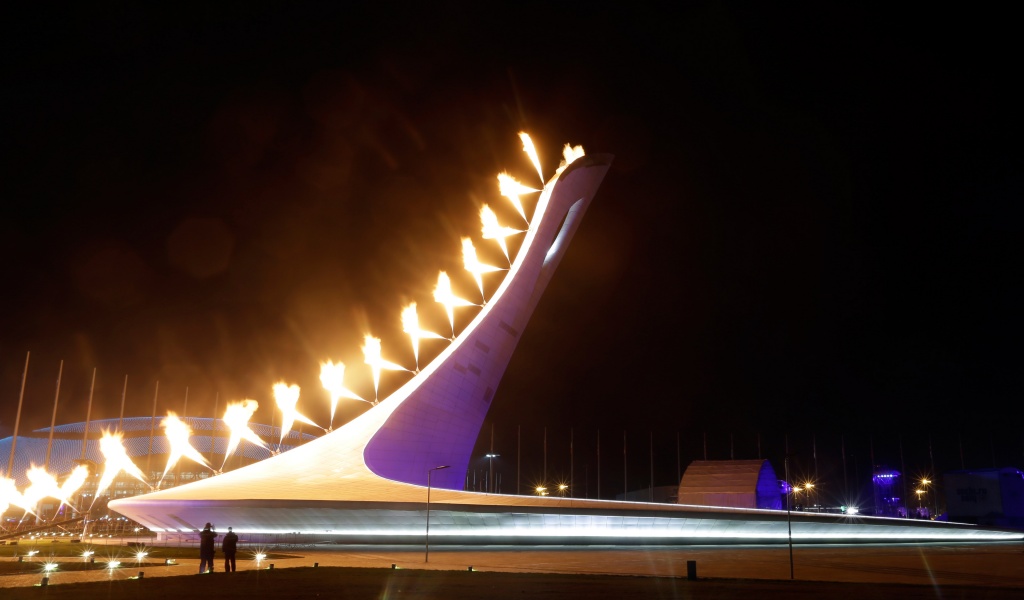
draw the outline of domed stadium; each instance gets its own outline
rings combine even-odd
[[[189,443],[209,465],[204,465],[185,456],[168,468],[173,449],[160,424],[163,417],[130,417],[132,418],[93,420],[37,429],[29,433],[0,439],[0,458],[7,458],[8,464],[2,472],[21,491],[31,485],[30,470],[41,468],[59,483],[64,482],[79,464],[88,467],[88,478],[69,499],[70,507],[51,497],[42,498],[33,517],[20,507],[0,505],[5,530],[23,527],[30,521],[32,525],[72,520],[88,511],[90,520],[102,520],[108,516],[107,502],[116,498],[126,498],[154,490],[172,487],[239,468],[292,449],[318,437],[298,430],[290,430],[282,441],[280,427],[251,423],[247,426],[264,442],[264,447],[242,439],[230,453],[231,430],[221,418],[179,417],[191,430]],[[145,477],[145,482],[123,471],[119,472],[108,486],[97,495],[105,460],[101,447],[101,438],[112,433],[121,433],[124,452]]]

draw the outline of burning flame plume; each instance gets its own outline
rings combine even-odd
[[[447,339],[439,334],[424,330],[419,327],[418,317],[416,308],[417,304],[413,301],[410,305],[403,309],[401,316],[403,327],[403,331],[409,335],[411,339],[416,365],[417,372],[419,371],[418,356],[419,341],[424,338],[443,339]]]
[[[539,158],[532,140],[528,134],[520,131],[519,136],[523,144],[523,148],[529,157],[536,169],[540,178],[542,185],[544,184],[544,178]]]
[[[499,184],[499,190],[500,194],[510,200],[517,211],[528,224],[529,220],[526,216],[520,197],[522,194],[540,191],[521,184],[511,176],[506,173],[501,173],[497,176]]]
[[[59,494],[57,497],[61,504],[71,506],[70,498],[84,485],[89,476],[89,469],[84,465],[77,465],[67,477],[60,487]]]
[[[329,360],[321,364],[320,380],[323,386],[328,392],[330,396],[330,415],[331,421],[328,430],[333,430],[333,422],[338,402],[341,397],[367,402],[357,394],[347,388],[344,384],[344,379],[345,365],[341,362],[335,363]]]
[[[123,471],[149,486],[149,483],[141,470],[129,457],[123,445],[123,434],[119,432],[112,433],[108,431],[104,431],[99,443],[101,452],[104,457],[104,469],[97,487],[95,498],[108,488],[118,474]]]
[[[14,480],[6,477],[0,477],[0,515],[4,514],[12,505],[22,509],[27,513],[32,513],[31,507],[34,506],[27,502],[22,494],[18,491]]]
[[[455,296],[451,289],[450,279],[446,272],[441,271],[434,292],[434,300],[444,306],[452,329],[452,334],[454,339],[454,308],[458,306],[476,306],[473,303]]]
[[[160,480],[161,483],[171,468],[183,457],[187,458],[208,468],[212,469],[202,454],[191,445],[190,440],[192,433],[191,429],[185,422],[178,418],[174,412],[169,411],[167,416],[160,422],[170,446],[170,451],[168,461]]]
[[[573,146],[567,143],[563,149],[563,159],[556,171],[556,175],[561,173],[570,164],[576,160],[585,156],[584,148],[581,145]]]
[[[30,483],[30,484],[23,494],[24,502],[29,506],[36,507],[39,501],[46,497],[59,498],[60,492],[60,488],[53,475],[49,474],[43,467],[33,466],[25,473]]]
[[[498,271],[502,270],[500,268],[480,263],[477,257],[475,248],[470,238],[464,237],[462,240],[463,260],[465,269],[471,273],[478,286],[483,302],[486,302],[483,285],[482,276],[483,273]]]
[[[296,420],[323,429],[311,420],[298,412],[296,408],[300,393],[300,389],[298,385],[289,385],[282,382],[274,384],[273,389],[276,405],[282,413],[282,424],[279,449]]]
[[[270,450],[262,439],[249,427],[249,422],[254,413],[258,408],[258,402],[251,399],[245,399],[239,402],[229,403],[224,414],[223,421],[229,427],[230,435],[221,469],[222,471],[228,458],[237,448],[241,440],[245,440],[264,449]]]
[[[405,367],[385,360],[381,358],[381,343],[380,339],[369,335],[364,335],[364,345],[362,349],[364,354],[364,362],[372,368],[375,396],[375,405],[377,402],[377,397],[381,370],[386,370],[409,371]]]
[[[490,207],[485,204],[480,211],[483,239],[491,239],[496,240],[507,260],[511,263],[505,239],[523,231],[508,227],[504,227],[499,224],[496,215]]]

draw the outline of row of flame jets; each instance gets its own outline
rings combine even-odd
[[[335,413],[340,400],[346,399],[376,404],[380,375],[383,370],[419,372],[419,344],[422,339],[454,340],[454,312],[455,308],[481,305],[456,296],[452,291],[450,279],[445,271],[441,271],[433,295],[435,301],[444,307],[451,327],[451,337],[420,329],[416,302],[405,307],[401,314],[403,329],[411,338],[416,367],[414,371],[382,358],[380,338],[365,334],[363,348],[364,362],[371,370],[374,387],[374,400],[368,400],[349,389],[344,382],[345,364],[328,360],[321,364],[320,380],[330,399],[331,425],[325,429],[297,411],[300,386],[283,382],[274,384],[273,393],[277,408],[283,415],[278,449],[297,421],[328,431],[332,430]],[[273,452],[248,424],[258,406],[257,400],[245,399],[227,404],[223,420],[230,434],[221,469],[215,469],[189,441],[192,433],[188,424],[170,410],[160,423],[170,447],[167,463],[159,481],[153,487],[142,471],[129,457],[123,443],[123,432],[104,431],[99,444],[104,459],[102,472],[92,503],[113,483],[115,477],[123,472],[154,488],[159,489],[167,475],[183,457],[217,472],[222,471],[229,457],[243,440]],[[50,497],[66,505],[89,477],[88,467],[79,464],[61,483],[43,467],[33,466],[25,472],[29,484],[23,492],[19,492],[13,479],[0,476],[0,516],[12,507],[22,508],[25,515],[34,514],[40,501]],[[496,241],[511,266],[506,239],[526,231],[501,225],[492,209],[484,203],[480,211],[483,239]],[[508,269],[480,263],[472,239],[465,236],[462,240],[463,266],[472,276],[485,303],[483,275]],[[505,172],[497,176],[500,195],[509,200],[529,228],[529,222],[520,196],[542,191],[522,184]],[[536,169],[543,187],[545,182],[538,155],[529,134],[519,133],[523,148]],[[582,147],[566,144],[563,150],[563,160],[556,171],[556,175],[584,154]]]

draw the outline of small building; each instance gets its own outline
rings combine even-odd
[[[949,472],[943,475],[948,517],[950,521],[971,523],[979,525],[1006,528],[1024,529],[1024,473],[1020,469],[1007,467]]]
[[[719,461],[694,461],[689,464],[680,482],[678,496],[678,503],[691,505],[782,510],[782,503],[778,479],[774,470],[768,460],[721,460]]]

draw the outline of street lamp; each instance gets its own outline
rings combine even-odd
[[[928,487],[934,482],[926,478],[922,478],[920,484],[925,488],[926,492]],[[937,512],[937,495],[933,492],[932,496],[933,500],[934,511],[931,516],[934,518]]]
[[[488,493],[493,493],[493,459],[499,457],[501,454],[493,453],[489,453],[485,455],[489,462],[488,469]]]
[[[564,497],[567,491],[569,486],[563,483],[558,486],[559,495]]]
[[[431,476],[433,471],[449,468],[451,465],[444,465],[428,469],[427,486],[427,494],[426,517],[425,548],[425,563],[429,561],[429,531],[430,509]]]
[[[807,492],[806,498],[811,510],[816,510],[816,501],[812,494],[815,484],[811,482],[806,482],[804,487]]]
[[[793,550],[792,537],[791,512],[791,497],[795,490],[789,486],[789,473],[788,458],[788,454],[784,459],[784,463],[786,482],[787,489],[786,500],[787,522],[789,554],[790,572],[790,579],[794,580]]]

